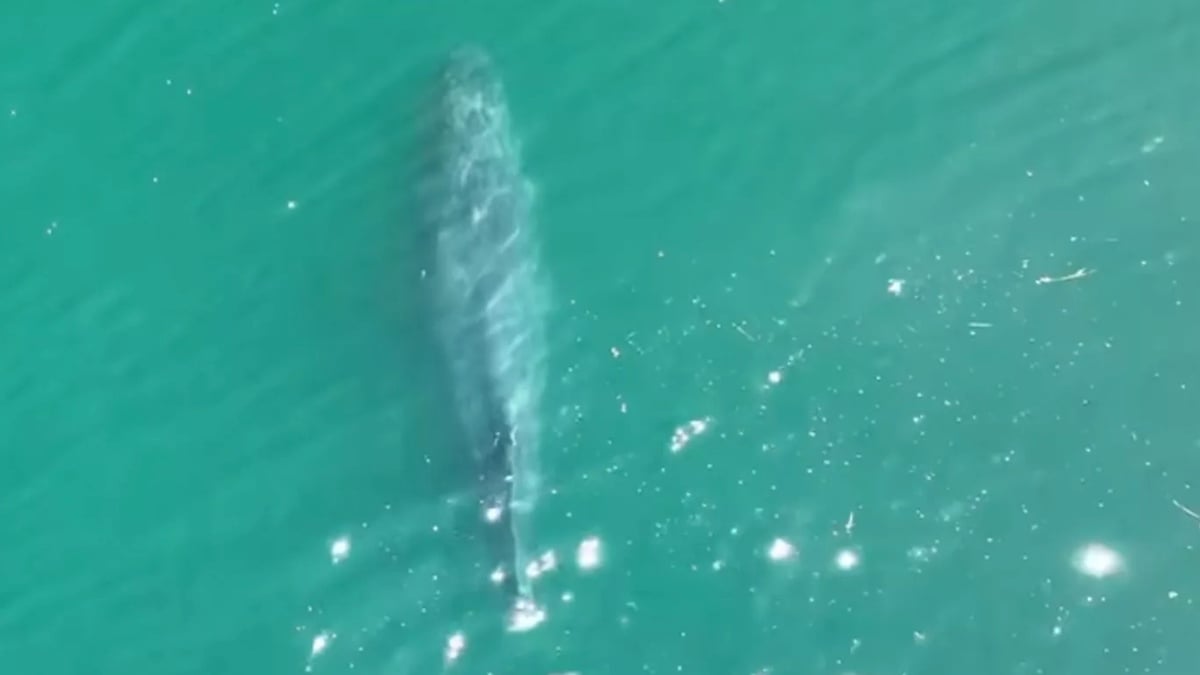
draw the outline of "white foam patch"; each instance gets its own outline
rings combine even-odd
[[[348,536],[342,536],[335,540],[330,547],[330,556],[333,564],[337,564],[343,561],[349,556],[351,548],[350,540]]]
[[[531,630],[544,622],[546,615],[545,610],[538,606],[529,598],[519,598],[515,603],[510,614],[507,628],[511,632],[525,632]]]
[[[454,633],[448,638],[445,650],[445,661],[452,662],[458,659],[466,648],[467,642],[464,634],[460,631]]]
[[[305,672],[311,672],[314,660],[328,649],[337,635],[326,631],[322,631],[313,637],[307,664],[305,668]]]
[[[1089,576],[1101,578],[1111,575],[1119,571],[1123,566],[1123,561],[1118,553],[1104,544],[1096,543],[1091,543],[1077,551],[1074,558],[1074,565],[1078,571]]]
[[[835,558],[835,563],[840,570],[846,571],[856,568],[860,563],[860,557],[858,553],[851,549],[844,549],[839,551]]]
[[[699,418],[690,421],[686,424],[677,427],[673,434],[670,445],[670,449],[672,453],[677,453],[683,450],[695,437],[700,435],[707,431],[711,422],[710,418]]]
[[[498,585],[502,584],[507,575],[502,567],[498,567],[492,571],[489,577],[492,583]]]
[[[782,538],[777,538],[769,545],[767,552],[768,558],[774,561],[783,561],[795,557],[796,553],[796,547],[790,542]]]
[[[333,637],[330,633],[323,632],[314,637],[312,643],[310,656],[314,657],[324,652],[332,642]]]
[[[592,536],[584,539],[579,545],[576,554],[576,562],[580,569],[585,570],[590,570],[596,568],[601,562],[601,545],[600,540],[596,537]]]

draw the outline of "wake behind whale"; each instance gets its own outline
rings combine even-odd
[[[536,246],[531,233],[532,186],[522,173],[503,88],[487,55],[473,48],[454,53],[443,73],[439,113],[442,126],[436,170],[433,215],[436,227],[434,271],[441,339],[446,352],[460,422],[479,469],[482,512],[506,560],[504,574],[515,601],[512,629],[529,628],[543,618],[533,596],[530,562],[525,541],[537,492],[538,408],[543,386],[545,349],[543,333],[544,290],[539,278]]]

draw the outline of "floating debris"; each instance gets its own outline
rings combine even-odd
[[[1200,522],[1200,514],[1193,510],[1185,506],[1178,501],[1173,499],[1172,501],[1175,506],[1184,513],[1194,519]]]
[[[1081,268],[1070,274],[1059,277],[1042,276],[1035,280],[1035,284],[1039,285],[1051,283],[1056,283],[1081,279],[1093,274],[1096,271],[1085,268]]]

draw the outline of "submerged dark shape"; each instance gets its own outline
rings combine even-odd
[[[488,56],[476,47],[454,52],[444,69],[439,113],[441,125],[432,209],[436,230],[435,278],[440,315],[440,335],[445,348],[461,426],[479,471],[481,510],[502,559],[506,586],[523,608],[533,607],[533,597],[523,537],[528,531],[528,514],[536,494],[537,412],[543,380],[543,299],[538,277],[536,247],[530,235],[531,188],[521,172],[502,85]]]

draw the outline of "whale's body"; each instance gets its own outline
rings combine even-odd
[[[479,472],[482,513],[501,551],[503,576],[526,623],[535,607],[525,538],[537,490],[538,408],[544,379],[543,286],[539,283],[536,246],[531,236],[531,186],[522,173],[503,88],[486,54],[469,48],[453,54],[443,73],[439,118],[443,127],[439,138],[434,214],[436,229],[434,281],[440,310],[439,330],[446,354],[461,426]]]

